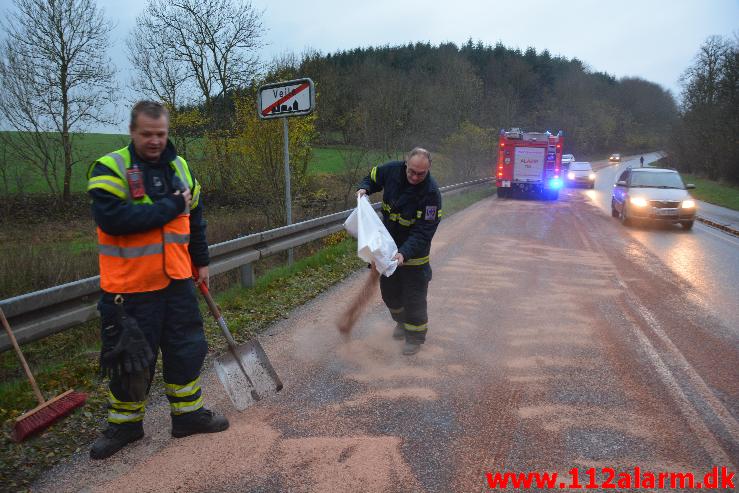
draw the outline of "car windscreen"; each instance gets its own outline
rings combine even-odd
[[[592,170],[590,163],[584,162],[576,162],[571,164],[570,169],[571,170],[575,171],[579,171]]]
[[[678,173],[672,172],[632,172],[631,181],[630,186],[635,187],[675,188],[684,189],[685,187]]]

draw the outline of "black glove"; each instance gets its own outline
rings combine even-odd
[[[120,330],[116,324],[111,324],[103,327],[101,337],[101,347],[99,364],[100,366],[100,377],[112,377],[115,372],[117,374],[117,352],[116,357],[112,357],[112,353],[115,349],[120,339]]]
[[[138,373],[149,368],[153,360],[153,353],[148,342],[134,319],[125,314],[122,304],[116,304],[117,312],[117,318],[115,326],[105,327],[106,335],[111,336],[108,343],[103,344],[100,361],[102,374],[114,375]],[[111,342],[116,340],[115,345]]]

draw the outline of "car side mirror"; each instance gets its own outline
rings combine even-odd
[[[616,183],[616,187],[617,186],[627,187],[627,182],[625,181],[617,181]]]
[[[686,184],[686,189],[694,189],[697,187],[693,184]]]

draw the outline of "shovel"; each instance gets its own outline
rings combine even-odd
[[[221,329],[228,344],[229,351],[215,359],[214,368],[229,397],[238,411],[243,410],[266,395],[274,394],[280,391],[283,385],[257,338],[252,339],[241,345],[237,345],[218,307],[212,297],[205,282],[199,284],[199,288],[213,316]],[[197,280],[197,271],[193,265],[193,276]]]

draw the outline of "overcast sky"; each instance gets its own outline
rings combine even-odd
[[[326,53],[358,47],[404,44],[408,42],[453,42],[459,45],[470,39],[492,45],[499,41],[508,47],[524,49],[531,46],[539,52],[547,48],[552,55],[578,58],[594,71],[606,72],[617,77],[636,76],[655,82],[679,96],[679,76],[691,63],[700,45],[711,35],[733,36],[739,33],[739,0],[562,0],[558,1],[520,0],[364,0],[359,2],[348,0],[277,1],[253,0],[252,5],[263,12],[265,48],[260,51],[264,61],[288,52],[300,54],[308,47]],[[108,16],[118,23],[111,40],[115,44],[110,55],[122,70],[127,66],[124,41],[147,0],[97,0]],[[12,4],[12,0],[0,0],[3,10]]]

